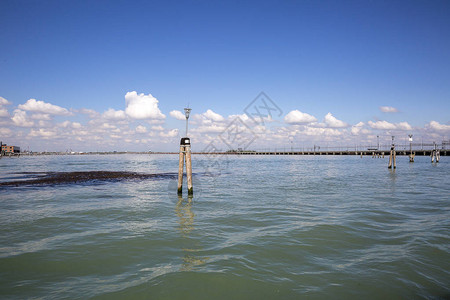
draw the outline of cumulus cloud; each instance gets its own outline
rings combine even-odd
[[[192,132],[199,133],[221,133],[225,131],[227,127],[214,124],[211,125],[207,126],[201,126],[192,130]]]
[[[348,127],[348,124],[336,118],[329,112],[325,117],[324,120],[325,124],[329,127],[334,128],[341,128]]]
[[[38,130],[32,129],[29,134],[30,137],[41,137],[39,138],[49,139],[54,137],[58,135],[57,134],[56,131],[52,130],[46,130],[41,128],[41,129]]]
[[[3,105],[7,105],[12,104],[9,101],[2,97],[0,97],[0,117],[8,117],[10,116],[7,109],[2,107]]]
[[[10,102],[4,98],[0,96],[0,105],[8,105],[12,103]]]
[[[34,120],[43,120],[47,121],[51,120],[51,116],[49,114],[39,113],[36,113],[32,114],[30,118]]]
[[[30,99],[24,104],[22,104],[18,106],[19,109],[32,112],[55,115],[71,115],[71,113],[66,109],[59,106],[44,102],[45,101],[38,101],[34,99]]]
[[[100,114],[94,110],[90,109],[83,108],[79,110],[80,113],[88,115],[91,119],[96,118],[100,116]]]
[[[203,116],[213,121],[220,122],[225,120],[223,116],[214,112],[210,109],[208,109],[204,114],[203,112]]]
[[[158,134],[162,137],[169,137],[169,138],[178,136],[178,129],[173,129],[167,132],[168,133],[162,132],[161,132]]]
[[[8,128],[0,128],[0,136],[5,137],[11,137],[13,134],[12,130]]]
[[[160,125],[156,126],[152,126],[151,129],[157,131],[162,131],[165,129]]]
[[[313,116],[302,112],[298,110],[294,110],[290,112],[284,117],[284,121],[289,124],[305,124],[315,122],[318,120]]]
[[[302,133],[307,135],[310,136],[339,136],[343,134],[339,131],[340,130],[329,128],[324,128],[310,127],[306,127],[303,131]]]
[[[14,111],[13,116],[11,119],[16,126],[23,127],[32,127],[34,124],[34,122],[29,120],[26,112],[22,110],[18,109],[17,109],[15,110]]]
[[[176,110],[172,110],[169,114],[170,114],[170,116],[176,119],[181,120],[185,120],[185,115],[180,111]]]
[[[126,105],[125,113],[130,117],[134,119],[155,119],[160,120],[165,119],[165,115],[161,113],[160,109],[158,107],[158,100],[150,94],[146,95],[142,93],[137,95],[137,91],[132,91],[134,92],[129,92],[125,95]]]
[[[111,108],[110,108],[102,114],[102,116],[104,119],[111,120],[122,120],[126,118],[126,115],[124,111],[122,110],[115,110]]]
[[[384,130],[410,130],[413,128],[406,122],[402,122],[394,124],[395,123],[390,123],[386,121],[377,121],[375,122],[369,121],[368,124],[371,128],[375,129]]]
[[[436,121],[430,121],[430,123],[425,126],[427,128],[436,131],[450,131],[450,125],[441,124]]]
[[[139,125],[138,125],[135,130],[136,130],[137,133],[143,133],[147,132],[147,128],[145,126]]]
[[[8,109],[2,108],[0,106],[0,117],[8,117],[10,116],[7,110]]]
[[[117,127],[108,123],[104,123],[99,127],[102,129],[114,129]]]
[[[398,112],[398,109],[393,107],[387,106],[382,106],[378,108],[380,109],[380,110],[385,113],[394,113]]]
[[[351,131],[350,131],[352,135],[367,134],[368,134],[371,132],[367,129],[363,127],[365,126],[364,122],[360,122],[352,126]]]

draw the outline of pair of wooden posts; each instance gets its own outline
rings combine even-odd
[[[431,162],[433,163],[435,160],[437,164],[438,163],[440,158],[440,152],[437,148],[436,143],[435,145],[435,150],[434,148],[431,152]]]
[[[395,146],[396,145],[392,144],[390,152],[388,167],[389,169],[394,168],[395,170],[396,166],[396,157]]]
[[[188,190],[188,195],[193,195],[192,173],[191,150],[190,138],[184,137],[186,138],[181,138],[180,145],[179,161],[178,180],[178,195],[181,195],[182,193],[183,178],[184,162],[186,163],[186,170]]]

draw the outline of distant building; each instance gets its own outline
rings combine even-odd
[[[20,147],[16,146],[9,146],[4,144],[3,143],[1,151],[2,150],[5,154],[13,153],[12,154],[16,153],[20,153]]]

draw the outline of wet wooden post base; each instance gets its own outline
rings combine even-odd
[[[193,195],[192,173],[191,152],[191,148],[190,145],[188,145],[185,147],[186,157],[186,169],[187,177],[188,191],[188,195]]]
[[[390,152],[388,168],[390,169],[393,168],[395,169],[396,167],[396,157],[395,146],[392,146]]]
[[[184,168],[184,160],[186,163],[186,170],[188,189],[188,195],[193,195],[192,172],[191,152],[190,139],[186,137],[181,139],[180,144],[179,164],[178,177],[178,190],[177,188],[178,195],[182,195],[183,172]]]
[[[431,162],[434,163],[432,162],[436,161],[436,163],[438,163],[440,158],[440,155],[439,150],[434,149],[433,151],[432,149],[431,156]]]

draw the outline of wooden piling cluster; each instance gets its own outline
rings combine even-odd
[[[395,146],[396,145],[392,144],[390,152],[388,167],[389,169],[394,168],[395,170],[396,166],[396,155]]]
[[[180,145],[179,159],[178,182],[178,195],[181,195],[182,193],[183,178],[184,162],[186,162],[186,173],[188,189],[188,195],[193,195],[192,173],[191,150],[190,138],[184,137],[186,138],[181,138]]]
[[[434,162],[438,163],[440,159],[440,152],[438,148],[437,150],[437,145],[435,144],[434,148],[431,152],[431,160],[432,164]]]

